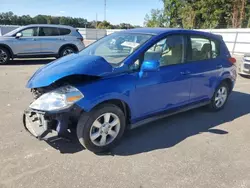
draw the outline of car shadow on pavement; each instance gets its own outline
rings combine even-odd
[[[111,152],[99,154],[97,155],[119,155],[124,156],[133,155],[160,149],[166,149],[174,146],[189,137],[206,132],[219,135],[228,134],[227,130],[223,130],[216,128],[219,125],[233,120],[250,113],[250,96],[249,94],[233,91],[224,109],[218,112],[210,112],[204,107],[182,113],[166,118],[156,121],[135,129],[127,131],[123,137],[121,143],[115,148]],[[47,143],[54,148],[60,151],[60,153],[75,153],[83,150],[84,149],[78,141],[74,132],[71,134],[72,142],[68,143],[62,140],[55,142],[51,140],[48,140]]]
[[[112,152],[113,155],[120,155],[124,156],[137,154],[154,150],[168,148],[172,147],[181,142],[187,138],[201,133],[207,132],[220,135],[229,133],[225,130],[222,130],[215,128],[219,125],[233,120],[250,113],[250,96],[249,94],[233,91],[224,109],[218,112],[208,112],[204,107],[193,110],[160,120],[127,132],[124,137],[122,141]]]
[[[57,150],[61,153],[63,154],[70,153],[76,153],[85,149],[80,143],[77,138],[75,130],[72,130],[74,131],[68,134],[68,139],[69,137],[70,141],[68,140],[61,139],[56,136],[52,137],[49,138],[45,140],[46,143],[52,147]]]
[[[11,66],[26,65],[41,65],[49,63],[54,60],[56,59],[51,58],[49,59],[20,59],[10,60],[7,64],[3,65],[0,66]]]

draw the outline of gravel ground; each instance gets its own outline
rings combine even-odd
[[[5,66],[0,66],[1,91],[0,96],[1,110],[2,114],[0,118],[0,188],[12,187],[42,188],[51,187],[55,188],[92,187],[150,188],[162,187],[173,188],[177,187],[190,188],[199,188],[203,187],[212,188],[227,188],[250,187],[250,123],[250,79],[238,77],[236,86],[224,110],[217,113],[209,113],[203,108],[194,110],[152,123],[140,128],[127,132],[121,144],[110,153],[103,155],[97,155],[85,150],[76,142],[71,143],[38,141],[27,133],[22,126],[22,113],[31,101],[31,95],[28,89],[25,89],[25,84],[34,71],[43,64],[51,60],[16,60]]]

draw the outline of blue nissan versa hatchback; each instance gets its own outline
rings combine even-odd
[[[191,30],[155,28],[140,28],[114,33],[99,40],[77,53],[56,60],[38,69],[30,79],[27,84],[34,95],[34,100],[24,114],[23,119],[25,128],[37,138],[44,139],[48,137],[47,133],[55,130],[60,137],[67,138],[68,131],[76,129],[78,139],[84,147],[94,152],[101,152],[114,147],[121,138],[125,130],[180,112],[206,105],[213,111],[222,110],[234,86],[236,78],[236,60],[232,58],[226,46],[221,37],[213,34]]]

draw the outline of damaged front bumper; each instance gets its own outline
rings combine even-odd
[[[48,131],[49,133],[48,123],[47,119],[46,121],[44,115],[45,113],[33,111],[34,110],[28,109],[30,110],[25,110],[23,116],[23,123],[26,130],[32,134],[30,135],[36,136],[34,137],[39,138],[44,137],[44,136]]]
[[[81,110],[78,106],[74,106],[69,109],[63,111],[53,112],[47,112],[30,109],[25,110],[23,114],[23,124],[25,128],[30,134],[39,139],[44,139],[49,133],[56,132],[58,136],[59,135],[64,134],[70,129],[75,128],[81,113],[82,113],[82,108]]]

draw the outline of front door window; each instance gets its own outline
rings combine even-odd
[[[155,44],[150,49],[146,51],[144,56],[144,60],[156,60],[160,62],[160,65],[161,67],[171,65],[179,64],[184,62],[184,40],[183,36],[179,35],[171,35]]]
[[[37,29],[39,28],[29,28],[21,31],[23,37],[30,37],[37,36]]]

